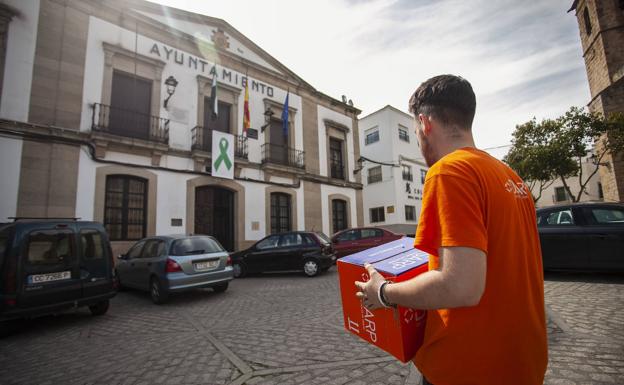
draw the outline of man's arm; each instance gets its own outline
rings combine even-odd
[[[465,247],[441,247],[439,251],[440,259],[440,269],[424,273],[410,280],[385,286],[384,291],[385,297],[390,303],[416,309],[438,309],[473,306],[478,304],[485,290],[487,260],[486,255],[482,250]],[[357,296],[364,299],[367,307],[374,309],[383,306],[379,303],[377,294],[380,286],[385,280],[372,266],[368,265],[370,279],[367,283],[355,282],[361,292]]]

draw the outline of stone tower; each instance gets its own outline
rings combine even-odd
[[[590,87],[591,99],[588,105],[591,111],[608,115],[614,112],[624,112],[624,0],[575,0],[569,11],[575,10],[578,23],[583,53]],[[614,159],[610,155],[606,161],[608,165],[600,168],[601,183],[603,187],[604,199],[608,201],[624,201],[624,156],[620,155]]]

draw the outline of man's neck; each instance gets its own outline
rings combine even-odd
[[[476,148],[472,134],[468,133],[460,136],[449,138],[445,143],[440,146],[439,151],[439,159],[461,148],[469,147],[472,148]]]

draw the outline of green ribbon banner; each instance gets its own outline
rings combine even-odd
[[[222,162],[224,163],[228,170],[230,170],[232,166],[231,160],[229,158],[227,152],[229,145],[229,141],[225,138],[221,138],[219,144],[219,146],[220,154],[215,163],[215,169],[218,170]]]

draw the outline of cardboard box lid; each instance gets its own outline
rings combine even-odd
[[[412,249],[399,254],[374,263],[373,266],[376,270],[385,272],[397,276],[422,265],[428,263],[429,257],[428,253],[412,247]]]
[[[376,262],[384,260],[388,258],[414,249],[414,238],[404,237],[397,240],[378,246],[361,251],[339,259],[339,261],[362,266],[366,263],[374,264]]]

